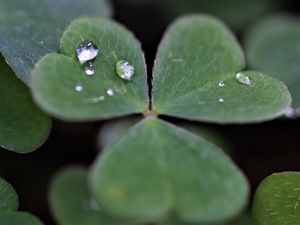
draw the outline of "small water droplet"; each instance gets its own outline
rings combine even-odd
[[[250,78],[244,74],[242,73],[237,73],[235,78],[236,78],[239,83],[243,84],[248,85],[248,86],[252,84],[252,82]]]
[[[123,79],[127,80],[131,80],[131,79],[134,74],[134,68],[133,66],[129,64],[130,63],[124,60],[119,60],[116,64],[116,71],[117,75],[121,77]]]
[[[80,85],[76,85],[75,88],[75,89],[77,92],[81,92],[83,89],[84,88]]]
[[[112,88],[109,88],[109,90],[108,88],[106,92],[108,96],[114,96],[114,90]]]
[[[297,117],[297,111],[291,107],[287,107],[289,108],[285,109],[284,114],[287,118],[294,119]]]
[[[224,102],[224,99],[223,98],[219,98],[219,102],[222,103]]]
[[[87,66],[85,68],[85,74],[89,76],[93,76],[95,72],[94,67],[92,63],[93,62],[89,62]]]
[[[220,81],[218,84],[219,87],[224,87],[225,85],[224,81]]]
[[[82,64],[86,62],[90,61],[96,58],[98,54],[98,50],[99,51],[96,45],[96,44],[91,41],[84,41],[77,47],[76,51],[77,57],[80,63]]]

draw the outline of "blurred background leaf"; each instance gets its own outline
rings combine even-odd
[[[46,115],[34,104],[28,88],[16,77],[10,68],[5,62],[1,56],[0,58],[0,130],[0,146],[12,151],[20,153],[27,153],[37,149],[43,144],[48,137],[51,127],[51,119]]]
[[[10,211],[14,211],[18,209],[18,205],[19,205],[18,201],[18,197],[13,187],[6,181],[2,178],[0,176],[0,214],[5,213]]]
[[[110,217],[104,213],[94,198],[91,194],[88,185],[88,180],[87,171],[85,168],[77,166],[78,167],[70,167],[59,172],[53,180],[52,184],[50,188],[49,199],[53,214],[57,221],[58,225],[136,225],[138,224],[121,221],[118,221]]]
[[[111,8],[107,0],[32,0],[28,1],[10,0],[0,0],[0,51],[8,62],[18,77],[28,85],[30,81],[30,73],[39,59],[46,54],[52,52],[57,52],[59,48],[59,41],[62,34],[65,29],[70,22],[77,17],[85,15],[90,16],[98,16],[107,17],[111,16]]]
[[[281,80],[286,84],[290,91],[293,99],[293,107],[300,110],[300,19],[291,15],[285,14],[277,14],[275,15],[268,16],[254,23],[245,35],[245,45],[248,63],[250,67],[264,72]]]

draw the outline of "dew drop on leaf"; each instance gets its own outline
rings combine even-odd
[[[106,92],[108,96],[114,96],[114,92],[113,88],[108,88]]]
[[[237,73],[235,78],[236,78],[237,81],[242,84],[249,86],[252,84],[252,81],[249,77],[242,73]]]
[[[95,43],[94,43],[91,41],[84,41],[77,47],[76,51],[77,57],[80,63],[82,64],[89,61],[93,60],[97,57],[98,53],[98,48]]]
[[[224,87],[225,85],[224,81],[220,81],[218,84],[219,87]]]
[[[95,72],[94,67],[92,63],[93,62],[89,62],[87,66],[85,68],[85,74],[88,76],[93,76]]]
[[[121,77],[123,79],[127,80],[131,80],[131,79],[134,74],[134,68],[133,66],[129,64],[130,63],[124,60],[119,60],[116,64],[116,71],[117,75]]]
[[[75,89],[77,92],[81,92],[83,89],[84,88],[80,85],[76,85],[75,88]]]

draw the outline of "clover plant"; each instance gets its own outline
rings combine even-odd
[[[0,0],[0,50],[4,58],[1,62],[0,91],[0,145],[9,150],[21,153],[33,151],[40,147],[48,137],[51,127],[51,117],[66,122],[88,122],[111,120],[99,134],[102,150],[90,168],[75,166],[67,168],[57,174],[50,185],[49,201],[53,215],[59,225],[157,224],[161,225],[188,224],[252,224],[250,217],[244,212],[249,200],[250,188],[246,177],[227,153],[226,145],[204,128],[199,128],[196,122],[223,124],[237,124],[260,123],[281,117],[291,106],[291,96],[286,86],[279,79],[265,73],[264,68],[251,64],[255,70],[247,69],[243,51],[235,36],[221,20],[206,14],[192,14],[179,17],[167,29],[159,45],[152,74],[148,73],[141,45],[135,36],[123,25],[109,18],[112,13],[108,2],[101,0],[34,0],[27,2]],[[10,185],[0,179],[0,225],[41,224],[38,220],[25,213],[17,212],[17,197]],[[265,182],[256,194],[253,209],[257,225],[266,225],[269,214],[259,207],[271,204],[270,214],[280,209],[269,190],[276,181],[276,176]],[[278,181],[282,188],[277,190],[280,199],[282,189],[298,188],[296,173],[290,175],[295,183],[285,186],[278,176]],[[298,217],[292,210],[298,210],[297,198],[291,208],[285,209],[294,217],[292,225],[296,225]],[[174,125],[172,118],[193,122],[188,125],[185,121]]]

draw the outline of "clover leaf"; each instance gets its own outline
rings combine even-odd
[[[131,33],[127,31],[124,27],[114,22],[105,19],[91,18],[81,18],[74,21],[66,31],[61,41],[61,54],[52,53],[44,57],[37,65],[32,74],[32,83],[33,95],[38,104],[45,110],[56,117],[66,120],[93,120],[147,111],[148,102],[147,89],[147,81],[145,65],[143,55],[139,44]],[[99,56],[94,60],[93,65],[95,73],[92,77],[85,74],[84,66],[79,63],[76,54],[76,50],[83,41],[92,41],[99,49]],[[125,60],[134,65],[134,78],[130,81],[124,80],[116,75],[116,65],[119,60]],[[114,92],[108,94],[108,89]],[[79,90],[75,87],[82,87]]]
[[[0,176],[0,225],[43,225],[41,221],[39,219],[32,215],[26,212],[19,212],[15,210],[17,210],[19,205],[18,198],[18,197],[15,191],[11,185],[6,181],[2,178]]]
[[[144,120],[134,127],[124,138],[108,147],[103,155],[96,162],[93,168],[91,178],[91,187],[96,198],[103,208],[112,214],[126,218],[151,221],[158,221],[173,212],[179,219],[189,222],[218,222],[235,216],[244,206],[247,200],[248,192],[248,185],[243,175],[232,162],[219,148],[197,136],[163,121],[154,118]]]

